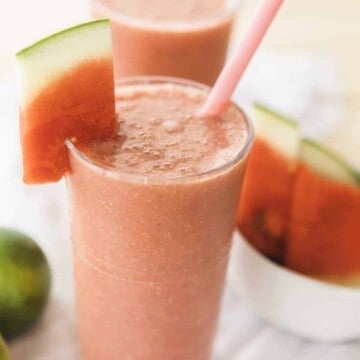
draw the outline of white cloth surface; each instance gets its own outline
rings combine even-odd
[[[66,203],[66,195],[64,183],[39,186],[25,186],[21,180],[21,163],[18,136],[18,115],[16,107],[14,80],[10,79],[0,82],[0,162],[1,166],[0,179],[0,226],[10,226],[26,232],[37,240],[47,255],[52,268],[53,278],[53,286],[50,301],[44,314],[38,324],[29,333],[9,343],[13,360],[77,360],[77,349],[72,281],[71,248]],[[360,341],[341,344],[316,344],[286,333],[259,319],[247,305],[228,288],[226,291],[217,340],[216,339],[214,360],[360,360]],[[246,84],[245,88],[258,91],[251,81]],[[313,100],[305,95],[301,109],[306,109],[306,101]],[[269,102],[276,105],[276,97],[271,90],[273,98]],[[301,91],[305,92],[309,90],[304,86]],[[264,94],[260,93],[260,101],[264,98]],[[281,100],[286,100],[283,92]],[[268,86],[272,85],[270,78]],[[287,101],[280,101],[283,105]],[[256,82],[260,79],[257,75]]]

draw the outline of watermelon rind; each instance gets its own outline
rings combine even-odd
[[[329,149],[310,139],[303,139],[300,144],[299,159],[308,166],[315,172],[329,179],[343,183],[353,185],[357,185],[358,179],[358,174],[339,156]]]
[[[283,155],[290,159],[296,160],[298,156],[299,146],[299,126],[297,122],[286,117],[258,103],[255,103],[252,109],[253,119],[256,137],[266,141],[270,146],[278,151]]]
[[[100,19],[75,26],[59,32],[45,38],[23,49],[16,54],[16,68],[17,74],[20,106],[25,106],[35,98],[44,88],[61,75],[72,69],[77,65],[90,60],[97,59],[108,58],[112,57],[112,49],[109,19]]]
[[[116,121],[112,47],[110,22],[107,18],[85,23],[66,29],[39,41],[20,51],[16,55],[20,124],[20,134],[23,159],[23,181],[28,184],[40,184],[60,180],[69,170],[69,166],[65,141],[69,139],[75,139],[80,142],[91,141],[116,136]]]

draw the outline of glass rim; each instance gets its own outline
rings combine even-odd
[[[104,16],[116,21],[136,27],[142,27],[156,31],[164,31],[164,29],[169,32],[193,31],[197,28],[201,29],[208,27],[216,26],[218,22],[229,18],[230,19],[234,17],[239,9],[242,1],[240,0],[230,0],[230,4],[226,8],[221,14],[207,17],[207,18],[188,21],[185,20],[177,21],[155,20],[143,18],[125,14],[117,10],[109,4],[105,4],[103,0],[89,0],[89,2],[101,10],[102,14],[106,14]]]
[[[120,179],[135,183],[159,184],[170,183],[180,183],[208,178],[226,171],[242,161],[249,153],[253,144],[255,135],[253,126],[246,113],[238,105],[231,101],[229,105],[234,107],[236,111],[240,113],[246,124],[246,133],[247,137],[245,142],[236,155],[225,163],[208,170],[195,174],[168,177],[165,175],[159,175],[155,176],[132,173],[116,169],[99,164],[89,159],[69,138],[64,142],[71,155],[75,157],[96,171],[112,178]],[[208,86],[191,80],[187,80],[179,78],[162,76],[140,76],[136,77],[129,77],[117,80],[115,83],[115,90],[121,86],[132,86],[158,84],[170,84],[194,88],[203,91],[209,92],[211,88]]]

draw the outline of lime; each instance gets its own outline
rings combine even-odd
[[[6,337],[11,337],[20,334],[34,324],[42,312],[46,304],[49,294],[51,279],[50,269],[48,263],[44,254],[37,244],[29,237],[19,232],[10,229],[0,228],[0,332]]]
[[[7,347],[5,342],[1,336],[0,334],[0,360],[9,360],[9,355]]]

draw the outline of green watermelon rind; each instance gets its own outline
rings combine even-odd
[[[299,126],[297,122],[288,118],[265,106],[258,103],[255,103],[252,110],[253,114],[253,118],[256,136],[264,140],[271,145],[271,146],[289,159],[296,161],[298,155],[300,139]]]
[[[60,76],[75,67],[88,61],[102,59],[112,59],[112,49],[110,27],[110,19],[101,19],[74,26],[51,35],[19,51],[15,56],[20,105],[26,107],[35,97]]]
[[[253,114],[256,136],[264,140],[281,153],[296,162],[300,161],[308,166],[315,172],[331,180],[352,185],[360,185],[360,172],[355,170],[342,158],[334,152],[314,140],[307,138],[301,138],[299,124],[295,121],[259,103],[253,104]]]
[[[39,51],[40,46],[48,46],[49,42],[55,40],[62,38],[66,35],[73,33],[74,29],[76,31],[80,29],[85,29],[89,27],[93,28],[94,25],[102,25],[109,26],[111,20],[107,19],[99,19],[96,20],[80,24],[63,30],[50,35],[44,38],[29,46],[24,48],[16,53],[15,55],[17,59],[21,59],[22,57],[31,55],[31,51]]]
[[[318,143],[308,138],[303,138],[300,145],[299,156],[300,161],[307,165],[315,172],[331,180],[351,185],[358,185],[360,180],[359,173],[352,169],[340,156]]]

